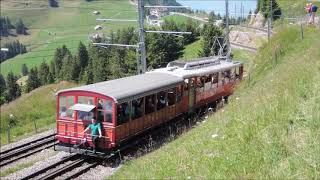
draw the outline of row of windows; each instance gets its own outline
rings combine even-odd
[[[80,120],[90,120],[94,117],[97,117],[97,120],[101,122],[105,121],[106,122],[112,123],[112,103],[111,101],[97,98],[97,102],[95,105],[94,97],[82,96],[61,96],[59,99],[59,117],[63,119],[73,119],[76,117]],[[83,104],[94,105],[97,107],[95,112],[95,108],[90,112],[79,111],[75,111],[71,108],[74,104],[75,100],[77,100],[78,104]]]
[[[185,82],[184,90],[185,96],[188,92],[188,88],[192,88],[196,87],[197,91],[200,92],[214,88],[220,86],[218,85],[223,85],[223,84],[232,80],[234,80],[240,77],[240,69],[238,68],[234,68],[234,69],[221,72],[215,73],[200,77],[196,77],[185,80],[186,84]]]
[[[179,87],[174,88],[164,91],[159,92],[155,94],[149,95],[148,96],[136,99],[130,102],[126,102],[118,105],[117,108],[117,125],[120,125],[129,121],[130,117],[133,120],[137,119],[143,116],[144,115],[149,114],[162,109],[168,106],[171,106],[181,101],[182,97],[182,86],[177,86]]]

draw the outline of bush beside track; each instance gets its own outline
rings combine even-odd
[[[299,28],[291,27],[292,28],[279,29],[272,39],[270,43],[264,45],[255,59],[246,79],[235,93],[226,107],[216,113],[205,122],[180,137],[176,140],[145,156],[138,159],[126,162],[111,178],[116,179],[140,179],[163,178],[186,179],[204,179],[213,178],[218,179],[241,178],[281,178],[306,178],[316,179],[320,177],[320,94],[320,51],[319,30],[311,28],[306,29],[305,40],[301,40]]]

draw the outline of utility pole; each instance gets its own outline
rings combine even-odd
[[[227,61],[231,61],[230,56],[230,48],[229,33],[229,4],[228,0],[225,0],[226,10],[226,33],[225,31],[226,35],[226,39],[227,49],[227,54],[226,59]]]
[[[138,67],[140,67],[138,70],[139,74],[147,72],[146,71],[146,55],[145,38],[144,21],[144,4],[143,0],[138,0],[138,4],[139,20],[139,48],[138,53],[139,51],[138,58]]]
[[[179,34],[191,34],[191,32],[184,32],[164,31],[155,31],[151,30],[149,31],[144,29],[144,8],[187,8],[187,6],[145,6],[144,4],[144,0],[138,0],[138,20],[131,19],[107,19],[99,18],[95,20],[105,22],[109,21],[114,22],[139,22],[139,43],[136,45],[121,44],[101,43],[93,43],[93,45],[102,46],[100,47],[107,48],[107,46],[113,46],[131,48],[135,48],[137,53],[137,68],[138,74],[142,74],[146,72],[147,71],[146,54],[145,37],[145,33],[151,33],[172,34],[172,35]]]
[[[274,1],[270,0],[270,24],[272,29],[273,19],[273,6],[272,8],[273,3],[272,2]]]

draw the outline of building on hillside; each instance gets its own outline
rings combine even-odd
[[[103,29],[101,25],[97,25],[93,28],[96,30],[102,30]]]
[[[164,21],[160,20],[159,16],[154,15],[150,15],[148,16],[147,17],[147,21],[150,25],[157,26],[161,26],[163,22]]]
[[[150,9],[150,15],[154,15],[159,17],[163,17],[164,16],[169,15],[169,12],[167,8],[154,8]]]
[[[101,13],[98,11],[93,11],[94,16],[95,15],[99,15]]]

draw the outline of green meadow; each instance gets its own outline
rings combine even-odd
[[[23,36],[19,36],[18,39],[26,45],[30,52],[20,55],[1,63],[1,73],[5,75],[12,70],[16,74],[20,74],[22,64],[26,63],[29,68],[39,65],[42,61],[51,61],[54,54],[55,49],[62,46],[64,44],[73,52],[75,52],[80,41],[88,44],[90,43],[89,36],[98,33],[103,33],[107,36],[111,30],[115,31],[124,27],[133,26],[137,26],[137,23],[133,22],[100,22],[95,20],[98,18],[128,19],[137,19],[137,15],[136,8],[126,0],[112,1],[94,1],[90,2],[82,1],[75,1],[69,0],[59,1],[59,8],[49,8],[47,5],[47,1],[31,2],[26,6],[22,0],[16,1],[3,0],[1,3],[1,16],[9,16],[14,23],[19,18],[21,18],[29,29],[28,31],[29,35]],[[97,25],[101,25],[104,29],[97,31],[93,28]],[[93,11],[99,11],[101,15],[93,15]]]

